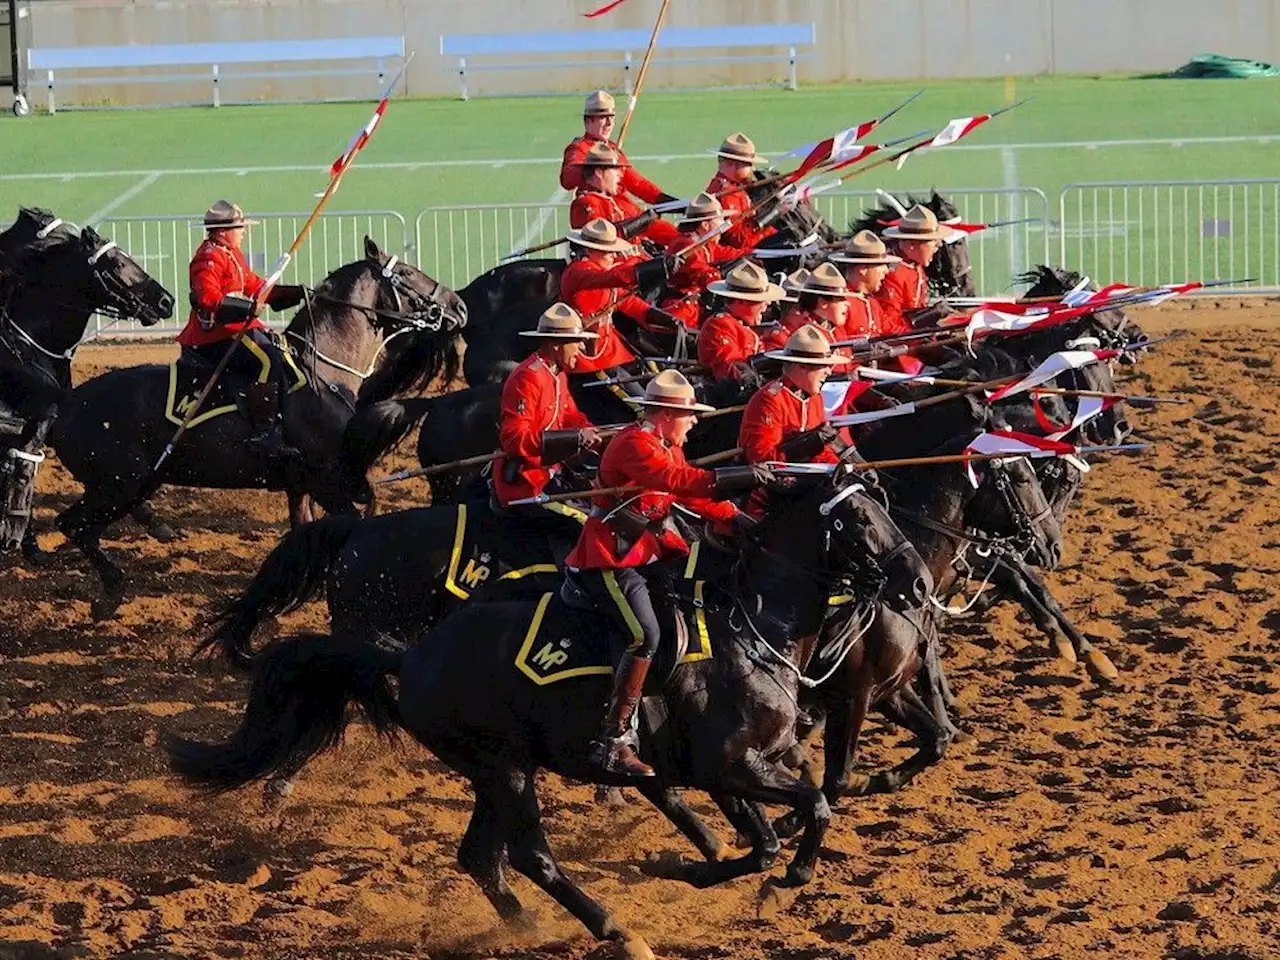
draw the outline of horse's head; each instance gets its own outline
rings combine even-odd
[[[966,526],[975,527],[990,535],[1012,537],[1019,551],[1024,552],[1031,562],[1046,569],[1055,569],[1061,558],[1062,548],[1062,530],[1057,516],[1051,508],[1036,472],[1029,460],[1019,457],[971,464],[979,488],[965,515]]]
[[[920,605],[933,590],[933,580],[921,556],[887,513],[887,499],[872,477],[853,472],[848,464],[840,464],[829,476],[788,479],[789,489],[776,490],[759,537],[773,551],[803,556],[806,563],[819,556],[826,574],[846,587],[853,585],[863,596],[879,596],[896,609],[903,610]]]
[[[943,297],[968,297],[976,295],[976,288],[973,278],[973,267],[966,235],[958,233],[955,238],[942,243],[926,271],[931,286]],[[940,223],[959,222],[959,211],[951,201],[933,191],[925,206],[933,212]]]
[[[171,318],[174,311],[174,297],[112,240],[103,239],[92,227],[84,227],[79,236],[79,254],[84,257],[88,270],[88,286],[91,302],[96,311],[120,318],[137,319],[145,326],[153,326],[161,320]]]
[[[454,334],[466,326],[467,308],[461,297],[445,285],[431,278],[418,268],[382,251],[369,236],[364,237],[365,262],[378,283],[375,322],[380,327],[411,328],[432,333]]]
[[[814,238],[825,243],[831,243],[839,239],[835,231],[816,208],[809,198],[798,201],[779,214],[773,224],[777,232],[765,240],[762,246],[801,246]],[[779,201],[772,199],[780,187],[776,181],[761,186],[749,188],[747,192],[753,204],[762,204],[761,215],[768,213]],[[755,173],[757,180],[775,176],[775,171],[759,171]]]
[[[0,269],[6,261],[11,261],[27,245],[48,239],[59,240],[69,240],[75,236],[75,226],[64,221],[49,211],[39,208],[25,208],[20,208],[18,216],[11,226],[0,234]]]

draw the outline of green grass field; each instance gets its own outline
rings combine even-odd
[[[1022,78],[1010,85],[998,80],[926,84],[926,94],[882,128],[883,139],[938,128],[950,118],[990,111],[1005,104],[1009,94],[1032,101],[980,129],[956,147],[914,157],[899,171],[886,167],[846,184],[851,189],[927,187],[998,190],[1014,187],[1043,190],[1049,221],[1057,220],[1059,190],[1078,181],[1222,180],[1276,177],[1277,84],[1267,81],[1182,81],[1117,78]],[[76,221],[111,220],[177,214],[182,220],[129,234],[130,250],[145,243],[149,266],[183,257],[188,218],[224,195],[259,213],[309,210],[326,181],[325,168],[369,114],[369,105],[343,104],[77,113],[0,119],[0,220],[19,205],[42,205]],[[356,234],[369,227],[391,246],[410,244],[409,257],[458,286],[519,243],[558,235],[562,214],[537,207],[565,203],[556,179],[560,150],[579,131],[579,97],[395,101],[374,139],[345,179],[330,209],[396,211],[406,219],[405,231],[379,218],[334,222],[319,252],[296,268],[301,278],[355,249]],[[625,145],[633,160],[669,192],[687,196],[703,186],[715,167],[711,153],[724,135],[740,128],[753,137],[762,152],[776,154],[883,112],[921,86],[907,83],[751,91],[645,94]],[[1072,196],[1070,212],[1089,210],[1090,224],[1065,224],[1069,255],[1100,274],[1127,269],[1131,275],[1099,277],[1144,282],[1169,279],[1177,241],[1220,247],[1186,259],[1197,270],[1208,261],[1278,286],[1275,187],[1270,185],[1248,193],[1189,196],[1151,196],[1144,211],[1116,210],[1116,193]],[[1048,254],[1057,261],[1060,229],[1052,223],[976,237],[984,291],[1003,289],[1012,269]],[[966,217],[992,219],[1043,212],[1033,193],[1022,197],[969,196]],[[415,232],[414,218],[429,207],[530,204],[530,210],[429,214]],[[255,239],[267,259],[289,240],[285,223]],[[862,198],[834,198],[827,206],[837,223],[861,208]]]

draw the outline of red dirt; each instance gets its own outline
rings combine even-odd
[[[1275,957],[1280,939],[1280,677],[1280,603],[1273,588],[1280,565],[1280,502],[1273,477],[1280,438],[1279,312],[1273,303],[1176,305],[1139,315],[1147,330],[1190,329],[1192,334],[1160,345],[1128,381],[1131,390],[1195,401],[1130,415],[1154,451],[1097,465],[1068,524],[1067,561],[1049,580],[1071,616],[1121,669],[1120,682],[1104,687],[1053,656],[1025,618],[1009,607],[947,631],[948,659],[971,738],[899,796],[844,802],[837,810],[815,881],[801,891],[762,898],[758,876],[704,892],[642,875],[647,855],[691,851],[658,814],[639,802],[618,814],[592,804],[590,789],[547,777],[542,788],[550,841],[567,868],[664,958],[822,958],[1173,957],[1189,960]],[[283,812],[263,813],[259,791],[201,799],[168,776],[156,738],[168,730],[213,739],[233,727],[245,685],[189,657],[211,604],[243,585],[284,528],[284,498],[263,493],[165,490],[157,507],[188,536],[164,546],[125,522],[106,546],[127,562],[133,591],[118,621],[95,626],[88,615],[95,584],[78,558],[62,552],[53,570],[29,572],[4,559],[0,584],[0,957],[604,957],[610,953],[523,878],[512,883],[539,920],[531,934],[510,935],[453,859],[471,806],[464,783],[410,742],[389,750],[358,728],[343,748],[311,764]],[[41,475],[40,541],[53,548],[52,513],[75,495],[75,484],[53,460]],[[81,376],[154,358],[170,347],[86,348],[77,364]],[[900,732],[873,722],[857,761],[868,770],[897,761],[908,747]],[[324,627],[322,604],[289,618],[286,627]],[[408,506],[423,488],[401,489],[392,502]],[[730,835],[701,796],[697,808]]]

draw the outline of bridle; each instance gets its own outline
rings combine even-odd
[[[430,294],[424,295],[409,285],[395,269],[400,262],[398,256],[391,255],[384,265],[378,265],[379,291],[377,300],[373,306],[353,302],[318,291],[303,291],[310,312],[312,299],[364,312],[372,326],[384,335],[366,369],[362,371],[324,354],[312,339],[288,330],[285,335],[309,348],[315,360],[333,368],[352,375],[363,382],[373,375],[382,354],[393,340],[409,332],[437,332],[442,328],[447,310],[438,298],[442,283],[436,280]],[[380,307],[384,295],[395,305],[391,310]],[[390,321],[391,332],[387,332],[378,320]],[[412,308],[406,312],[403,307],[407,299]]]

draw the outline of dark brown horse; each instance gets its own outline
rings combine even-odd
[[[366,237],[366,257],[335,270],[311,295],[283,333],[298,368],[308,374],[306,387],[289,393],[282,403],[286,430],[303,456],[281,463],[249,454],[244,447],[252,428],[243,416],[218,416],[188,432],[157,474],[154,467],[175,429],[165,414],[170,375],[166,366],[152,365],[110,371],[74,389],[49,437],[61,460],[85,487],[84,495],[58,518],[59,529],[91,560],[102,581],[105,596],[93,606],[96,617],[111,615],[123,598],[124,574],[99,546],[101,532],[164,484],[232,489],[271,488],[289,491],[292,519],[300,522],[303,495],[310,495],[329,512],[349,511],[355,491],[345,482],[337,457],[344,426],[356,409],[355,395],[367,373],[376,369],[387,338],[406,327],[420,346],[413,352],[413,370],[397,363],[395,379],[429,378],[450,363],[458,331],[466,322],[465,307],[453,292],[406,263],[394,262]]]

